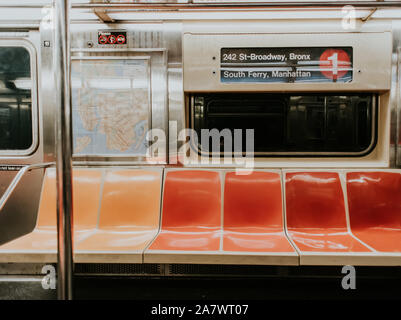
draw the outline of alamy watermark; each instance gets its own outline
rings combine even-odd
[[[178,132],[176,121],[169,121],[169,140],[178,142],[169,145],[169,154],[174,156],[169,159],[169,164],[174,164],[181,163],[185,165],[201,164],[202,165],[232,165],[236,167],[237,173],[242,174],[246,174],[254,168],[254,129],[225,129],[221,130],[215,129],[201,129],[200,134],[195,130],[186,128]],[[147,132],[146,139],[149,146],[146,152],[147,163],[156,164],[161,159],[167,155],[167,135],[165,131],[161,129],[152,129]]]
[[[347,265],[342,267],[342,274],[346,274],[345,275],[342,279],[341,284],[343,289],[346,290],[352,289],[352,290],[356,289],[356,272],[355,267],[350,265]]]
[[[342,12],[343,16],[342,21],[342,28],[346,30],[354,30],[356,27],[356,12],[355,7],[351,6],[352,5],[347,5],[342,8]]]
[[[42,274],[46,274],[45,275],[42,279],[41,284],[43,289],[47,290],[52,289],[52,290],[56,289],[57,280],[56,275],[56,268],[52,265],[44,265],[41,271]]]

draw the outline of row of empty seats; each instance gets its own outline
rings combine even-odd
[[[144,168],[122,169],[80,169],[73,170],[74,202],[74,248],[75,262],[90,263],[182,263],[292,265],[401,265],[401,170],[363,171],[330,170],[324,171],[256,170],[247,175],[228,170]],[[44,181],[36,228],[29,234],[0,246],[0,262],[56,262],[56,196],[55,171],[48,168]]]

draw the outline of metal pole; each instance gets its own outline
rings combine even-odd
[[[73,212],[72,189],[72,164],[71,157],[72,153],[71,122],[70,54],[69,45],[69,0],[54,0],[54,25],[55,29],[54,52],[55,80],[57,93],[56,155],[57,189],[57,219],[58,241],[58,298],[64,300],[71,300],[73,291]]]

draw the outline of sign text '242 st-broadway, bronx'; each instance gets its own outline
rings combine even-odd
[[[281,82],[285,83],[290,82],[348,82],[352,81],[352,59],[353,51],[352,47],[293,47],[289,48],[221,48],[221,68],[220,76],[221,82]]]

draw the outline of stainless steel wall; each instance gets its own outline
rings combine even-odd
[[[71,30],[73,57],[124,56],[149,56],[152,64],[152,127],[162,129],[169,133],[166,149],[174,150],[180,146],[175,134],[185,127],[186,107],[183,74],[183,34],[192,32],[217,33],[297,33],[301,37],[302,33],[327,32],[350,32],[341,28],[341,9],[330,11],[304,8],[300,9],[274,9],[262,11],[201,10],[164,10],[159,13],[156,9],[141,11],[116,9],[108,13],[114,22],[105,24],[91,9],[74,9]],[[38,147],[34,153],[28,156],[20,157],[0,156],[0,197],[16,171],[5,171],[5,165],[25,165],[44,162],[54,161],[55,131],[55,93],[53,77],[54,73],[52,59],[53,32],[46,21],[42,20],[43,16],[22,18],[15,7],[15,19],[0,20],[0,39],[24,39],[30,42],[35,49],[37,76],[37,110]],[[389,128],[383,128],[391,135],[388,147],[389,167],[401,167],[401,26],[400,9],[387,9],[376,13],[367,21],[357,20],[355,32],[382,30],[389,30],[392,34],[392,48],[391,89],[387,92],[382,92],[382,105],[389,109],[391,119]],[[23,203],[24,208],[28,210],[16,220],[8,218],[0,224],[0,235],[8,224],[18,229],[14,235],[7,236],[7,239],[29,231],[34,226],[42,179],[42,174],[32,174],[27,182],[31,185],[20,190],[18,194]],[[78,165],[122,165],[147,164],[143,158],[116,157],[99,157],[77,157],[74,162]],[[106,48],[97,44],[97,30],[123,29],[127,30],[129,41],[127,46],[113,46]],[[170,156],[164,155],[163,163],[175,163],[175,155],[172,150]],[[347,163],[343,161],[338,163],[332,162],[331,167],[344,167]],[[2,210],[0,216],[7,216]]]

